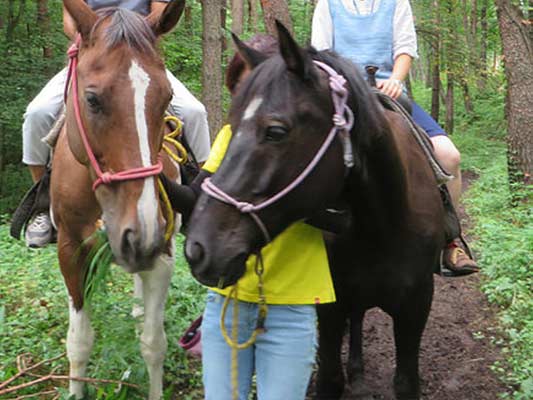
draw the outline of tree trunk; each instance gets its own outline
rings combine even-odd
[[[533,46],[531,34],[532,29],[528,24],[521,10],[508,0],[496,0],[497,13],[505,63],[505,72],[507,81],[506,111],[508,131],[507,141],[508,145],[508,165],[510,182],[521,182],[531,185],[531,176],[533,168]]]
[[[191,36],[194,34],[193,27],[192,8],[190,4],[185,5],[184,14],[184,19],[186,30]]]
[[[41,37],[43,40],[43,48],[42,46],[43,54],[43,58],[48,59],[52,58],[52,49],[49,44],[50,43],[49,39],[50,25],[50,19],[48,11],[48,0],[38,0],[37,7],[37,24],[40,30]]]
[[[481,29],[480,50],[479,61],[480,59],[480,68],[478,82],[478,86],[482,91],[486,85],[488,64],[487,55],[488,26],[487,16],[488,0],[482,0],[480,20]]]
[[[222,0],[221,6],[220,8],[221,28],[222,32],[226,32],[227,10],[227,0]],[[220,36],[222,52],[222,57],[224,53],[227,49],[227,42],[226,37],[227,36],[222,33]],[[221,58],[221,62],[225,61]]]
[[[445,127],[445,131],[449,134],[453,134],[454,126],[454,78],[452,73],[448,71],[447,76],[447,88],[445,102],[446,110]]]
[[[248,29],[254,33],[258,33],[258,19],[257,4],[258,6],[257,0],[248,0]]]
[[[243,30],[244,8],[244,4],[243,0],[231,0],[231,13],[232,21],[231,28],[232,32],[239,36],[242,34]]]
[[[213,140],[222,125],[222,82],[221,59],[222,55],[221,28],[221,0],[202,0],[202,19],[203,25],[202,48],[202,100],[207,109],[211,138]]]
[[[15,10],[14,8],[15,0],[9,0],[8,7],[8,14],[6,32],[6,41],[10,43],[13,39],[14,31],[19,22],[21,17],[25,11],[26,0],[18,0],[19,5],[17,14],[15,16]]]
[[[293,32],[292,21],[289,12],[287,0],[260,0],[263,12],[265,25],[267,32],[273,36],[277,36],[275,25],[275,19],[279,20],[291,33]]]
[[[461,85],[463,92],[464,101],[465,109],[466,113],[470,116],[473,115],[474,111],[473,103],[470,94],[468,83],[465,77],[463,76],[461,80]]]

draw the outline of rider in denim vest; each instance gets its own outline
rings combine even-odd
[[[377,65],[379,69],[376,75],[378,88],[386,94],[397,99],[404,89],[403,80],[407,77],[413,58],[417,58],[417,49],[416,36],[411,8],[408,0],[319,0],[314,13],[311,44],[319,50],[331,49],[354,62],[361,70],[368,65]],[[461,191],[460,153],[445,132],[430,116],[413,101],[412,106],[412,117],[429,135],[433,144],[436,156],[446,170],[456,178],[447,184],[455,206],[457,207]],[[458,240],[454,240],[445,248],[444,260],[445,266],[458,275],[477,271],[477,265],[459,246]]]

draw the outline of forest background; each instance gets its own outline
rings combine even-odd
[[[529,0],[412,0],[417,30],[420,56],[413,66],[408,84],[414,97],[447,129],[463,154],[463,169],[471,172],[478,178],[465,198],[467,210],[474,222],[470,231],[483,268],[483,290],[500,311],[499,339],[507,355],[505,364],[494,365],[494,369],[512,388],[514,399],[533,399],[533,274],[532,267],[533,239],[531,179],[533,160],[533,2]],[[62,29],[61,0],[0,0],[0,329],[0,382],[11,373],[4,367],[17,353],[17,349],[5,347],[8,332],[24,322],[23,295],[10,293],[10,271],[38,260],[37,265],[56,263],[51,250],[27,256],[23,246],[9,238],[7,232],[10,215],[31,183],[28,172],[21,162],[21,124],[25,107],[51,77],[65,65],[67,41]],[[258,32],[271,31],[274,16],[283,21],[293,32],[301,45],[309,42],[314,0],[189,0],[179,26],[163,40],[161,46],[167,67],[207,106],[212,137],[222,125],[229,103],[229,95],[222,87],[224,67],[233,51],[230,35],[231,30],[247,38]],[[184,273],[178,285],[192,295],[176,315],[185,315],[182,325],[199,310],[198,290]],[[178,379],[180,385],[198,385],[197,375],[193,374]],[[9,310],[22,306],[15,322],[7,317]]]

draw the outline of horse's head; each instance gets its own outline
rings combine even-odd
[[[70,149],[79,162],[89,167],[91,177],[95,182],[102,179],[103,183],[93,188],[102,212],[112,250],[118,263],[133,272],[143,268],[149,268],[164,245],[163,233],[165,226],[158,200],[157,174],[143,178],[107,182],[108,175],[124,172],[133,173],[140,168],[145,170],[158,165],[158,154],[162,145],[164,129],[164,114],[173,93],[163,63],[156,50],[157,37],[168,31],[177,23],[184,6],[184,0],[175,0],[168,4],[160,19],[144,18],[136,13],[122,9],[105,9],[96,14],[81,0],[64,0],[64,5],[74,19],[81,37],[77,64],[67,102],[67,132]],[[79,119],[76,118],[75,104],[79,104]],[[87,147],[83,142],[83,130],[87,139]],[[94,153],[94,161],[90,161],[90,152]],[[73,87],[75,77],[77,90]]]
[[[298,177],[318,152],[332,128],[334,109],[327,74],[315,66],[313,59],[323,57],[338,58],[331,54],[322,56],[312,49],[306,50],[299,47],[284,27],[278,24],[280,54],[265,60],[238,40],[236,42],[240,52],[249,65],[256,66],[232,102],[230,117],[233,136],[224,160],[212,179],[212,184],[242,203],[260,204],[285,188]],[[265,240],[260,228],[251,216],[240,212],[235,207],[202,193],[191,219],[185,251],[195,277],[204,284],[226,286],[234,283],[242,276],[247,256],[264,245]],[[336,138],[324,154],[320,161],[302,182],[282,198],[256,212],[270,236],[274,237],[295,221],[302,219],[327,206],[328,202],[338,197],[342,191],[345,170],[341,142]],[[354,76],[346,79],[357,79],[361,88],[366,86],[353,67],[342,59],[337,63]],[[358,105],[350,98],[350,105],[355,113]]]

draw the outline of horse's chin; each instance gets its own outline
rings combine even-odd
[[[220,275],[216,274],[196,273],[193,268],[191,270],[193,277],[200,283],[205,286],[210,287],[215,287],[220,289],[224,289],[237,283],[240,278],[244,275],[246,268],[245,262],[241,262],[240,264],[234,265],[230,268],[225,269],[230,271],[230,273]]]
[[[150,260],[145,259],[137,261],[127,261],[119,257],[115,257],[115,263],[119,265],[123,268],[125,272],[132,274],[137,273],[144,271],[148,271],[152,270],[155,266],[156,262],[156,256]]]

